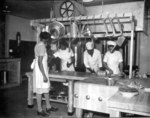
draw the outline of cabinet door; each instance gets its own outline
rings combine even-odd
[[[119,89],[116,87],[112,87],[104,85],[88,83],[77,82],[76,84],[75,82],[74,97],[74,105],[77,109],[78,108],[89,110],[95,111],[99,112],[108,113],[107,104],[107,100]]]
[[[16,71],[18,67],[17,62],[18,61],[11,61],[13,62],[9,62],[8,65],[8,70],[12,71]]]
[[[78,82],[74,84],[74,107],[80,108],[84,108],[85,103],[86,105],[85,96],[87,92],[87,88],[86,90],[85,86],[82,85],[82,83],[78,83]]]
[[[7,70],[8,66],[9,65],[5,62],[0,62],[0,70]]]

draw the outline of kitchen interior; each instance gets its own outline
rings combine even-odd
[[[21,87],[26,94],[24,99],[25,107],[35,105],[36,97],[34,92],[33,94],[33,74],[30,66],[34,58],[34,47],[39,41],[39,32],[35,29],[40,27],[40,31],[47,31],[52,35],[56,37],[54,43],[50,44],[51,48],[47,49],[51,52],[53,46],[57,51],[60,40],[68,41],[69,47],[75,52],[75,72],[58,71],[50,63],[49,78],[52,84],[53,90],[50,91],[50,101],[57,104],[59,108],[62,104],[67,106],[64,112],[69,116],[64,116],[56,112],[53,116],[62,117],[89,117],[87,111],[90,111],[98,113],[97,117],[101,116],[101,113],[106,115],[108,117],[118,117],[127,116],[131,117],[144,116],[150,116],[150,62],[149,64],[150,56],[149,46],[150,42],[150,4],[148,0],[72,0],[2,0],[0,6],[0,86],[0,92],[2,96],[0,100],[7,100],[5,93],[6,92],[17,89],[17,87]],[[123,68],[124,76],[116,75],[108,77],[105,73],[96,74],[86,73],[83,61],[83,54],[85,50],[85,45],[88,39],[94,40],[96,49],[100,51],[103,58],[107,50],[107,40],[115,40],[123,57]],[[20,117],[31,117],[20,112]],[[31,114],[32,109],[28,108],[27,113],[25,114]],[[69,86],[62,86],[62,84],[67,82]],[[2,113],[2,117],[8,117],[3,114]],[[10,99],[12,96],[6,95]],[[57,30],[56,34],[52,31]],[[38,116],[31,115],[33,118]],[[97,115],[92,115],[93,118]],[[1,106],[0,111],[3,109]]]

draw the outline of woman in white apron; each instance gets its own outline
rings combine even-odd
[[[54,57],[57,58],[57,57],[60,58],[61,62],[61,71],[75,71],[74,66],[75,65],[73,65],[75,60],[74,59],[74,54],[71,48],[69,50],[67,42],[63,41],[61,41],[60,44],[60,49],[56,52],[54,53]],[[64,83],[63,84],[63,85],[68,86],[68,82]]]
[[[54,57],[57,58],[57,57],[61,59],[61,70],[64,71],[74,71],[75,70],[74,67],[73,62],[74,64],[74,54],[72,50],[68,48],[68,46],[67,42],[63,41],[61,42],[60,43],[60,49],[56,52],[54,53]]]
[[[84,52],[84,64],[86,68],[86,72],[91,73],[96,73],[100,70],[101,70],[102,65],[101,52],[98,50],[94,48],[94,44],[93,41],[88,41],[86,44],[86,50]],[[89,118],[93,117],[93,112],[90,111],[90,113],[89,111],[86,117],[90,117]]]
[[[50,105],[49,98],[50,82],[48,78],[48,73],[47,56],[48,58],[46,48],[47,40],[51,39],[50,38],[50,34],[47,32],[41,32],[40,35],[40,42],[36,44],[35,49],[34,47],[35,57],[35,61],[33,71],[33,92],[36,93],[37,103],[37,108],[38,106],[37,113],[38,115],[45,116],[49,116],[50,111],[55,110],[55,108],[54,108]],[[44,94],[46,101],[46,112],[43,110],[41,102],[42,100],[41,101],[42,97],[42,94]]]
[[[102,65],[101,52],[98,50],[94,48],[94,44],[91,40],[90,42],[87,42],[86,45],[86,50],[84,52],[84,64],[86,68],[86,72],[95,73],[96,73],[101,69]]]
[[[104,56],[103,63],[104,61],[104,66],[106,69],[108,75],[113,75],[111,74],[115,75],[118,75],[123,73],[123,62],[122,64],[123,60],[122,55],[120,51],[115,50],[116,42],[114,41],[109,41],[107,42],[108,48],[108,50]]]

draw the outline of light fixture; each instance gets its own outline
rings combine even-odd
[[[83,2],[91,2],[95,0],[93,0],[83,0]]]
[[[2,10],[3,13],[10,13],[11,12],[8,7],[8,5],[5,5]]]

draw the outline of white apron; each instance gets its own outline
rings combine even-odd
[[[47,80],[49,81],[45,83],[43,80],[43,76],[39,68],[38,62],[38,58],[36,55],[35,59],[35,63],[33,71],[33,92],[39,93],[40,94],[44,93],[48,93],[50,88],[50,83],[49,79]],[[48,70],[47,59],[48,57],[46,52],[44,56],[43,55],[43,60],[42,61],[45,73],[47,77],[48,78]]]
[[[122,56],[120,52],[119,51],[115,51],[114,53],[107,52],[105,56],[104,57],[104,62],[106,62],[108,66],[112,71],[113,69],[113,74],[120,74],[119,65],[119,63],[123,62]],[[106,72],[109,74],[109,71]]]

